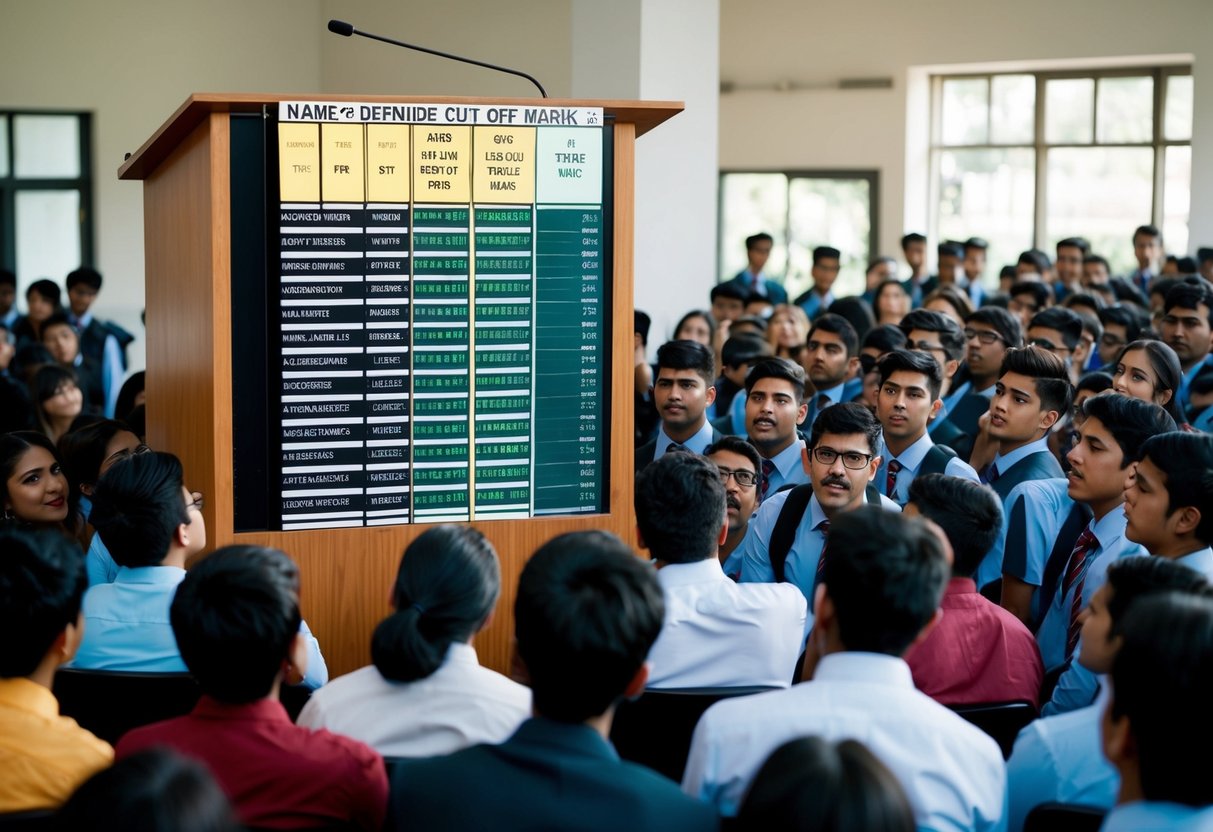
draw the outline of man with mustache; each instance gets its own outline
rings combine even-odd
[[[657,355],[657,373],[653,388],[653,398],[661,421],[656,438],[635,449],[635,470],[637,474],[648,464],[671,450],[684,450],[701,455],[709,444],[719,439],[720,435],[705,418],[706,407],[715,400],[715,361],[711,349],[697,342],[681,340],[668,342],[659,348]]]
[[[787,582],[795,584],[812,606],[815,587],[830,552],[828,542],[830,521],[869,502],[893,511],[901,511],[896,503],[870,487],[880,463],[880,424],[863,404],[848,402],[825,409],[814,422],[810,442],[810,483],[767,497],[751,524],[740,549],[742,558],[741,582]]]
[[[706,449],[705,456],[717,466],[725,491],[728,526],[728,535],[719,548],[719,561],[725,564],[744,538],[750,520],[757,507],[759,501],[761,478],[761,459],[754,446],[739,437],[726,436]]]
[[[1186,415],[1191,402],[1191,383],[1202,370],[1213,365],[1213,356],[1209,355],[1213,347],[1213,291],[1203,282],[1199,284],[1181,283],[1170,290],[1165,296],[1164,311],[1159,327],[1162,338],[1176,353],[1179,358],[1183,374],[1178,396],[1181,409]]]

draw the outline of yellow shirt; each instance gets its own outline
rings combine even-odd
[[[59,715],[58,702],[50,690],[25,678],[0,679],[0,813],[59,807],[89,776],[113,763],[112,747],[79,726],[73,719]]]

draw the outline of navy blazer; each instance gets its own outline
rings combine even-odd
[[[684,795],[675,783],[642,766],[621,760],[607,740],[585,724],[566,724],[536,716],[524,722],[512,737],[499,746],[478,745],[444,757],[404,761],[395,766],[388,809],[391,827],[400,830],[442,830],[446,832],[577,830],[612,832],[697,832],[717,829],[719,822],[713,807]]]

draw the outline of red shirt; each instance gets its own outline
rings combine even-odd
[[[924,641],[912,647],[905,656],[917,688],[943,705],[962,705],[1017,701],[1027,701],[1038,707],[1044,669],[1035,638],[1023,623],[1011,613],[980,595],[972,578],[952,578],[940,605],[944,614]]]
[[[363,743],[324,730],[314,731],[294,725],[278,700],[262,700],[240,705],[224,704],[204,695],[189,715],[131,730],[116,746],[117,760],[156,745],[168,746],[207,765],[234,806],[242,824],[261,828],[298,829],[352,822],[364,829],[377,830],[383,827],[389,785],[382,757]]]

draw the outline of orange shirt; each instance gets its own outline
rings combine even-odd
[[[58,807],[89,777],[113,763],[113,749],[69,718],[60,716],[58,702],[50,690],[25,678],[0,679],[0,812],[6,813]]]

